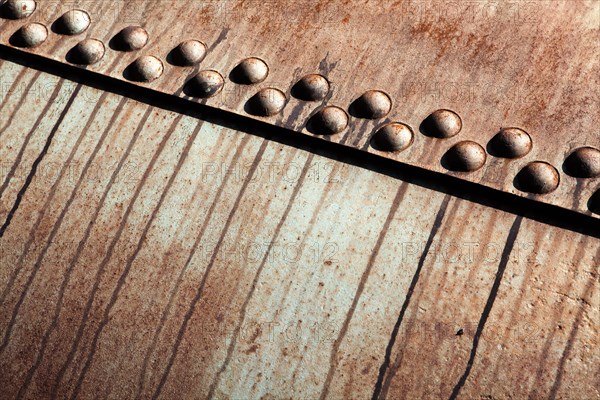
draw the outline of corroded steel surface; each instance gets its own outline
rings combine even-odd
[[[86,68],[120,79],[156,79],[139,85],[183,97],[182,86],[198,70],[214,70],[224,77],[224,85],[213,98],[196,101],[313,135],[308,120],[324,105],[336,105],[351,113],[348,127],[325,139],[502,190],[590,214],[590,198],[599,188],[598,178],[575,178],[566,173],[562,165],[571,151],[584,146],[600,147],[600,79],[600,2],[593,0],[553,0],[497,2],[478,0],[461,2],[447,1],[348,2],[340,1],[273,2],[255,1],[38,1],[38,8],[30,17],[20,20],[2,20],[1,43],[7,44],[12,34],[24,24],[36,21],[50,27],[66,10],[82,9],[90,14],[92,22],[85,33],[73,36],[59,35],[51,31],[45,43],[27,50],[65,63],[68,52],[85,37],[100,39],[106,46],[106,53],[101,61]],[[533,138],[533,149],[522,158],[514,160],[488,156],[483,166],[471,172],[449,172],[442,156],[457,142],[471,140],[486,148],[491,138],[502,128],[519,127]],[[376,150],[368,144],[376,130],[390,120],[408,124],[415,133],[414,143],[402,152],[391,153]],[[436,139],[421,134],[419,127],[428,115],[438,109],[451,109],[461,117],[462,131],[449,139]],[[247,103],[260,89],[271,87],[281,89],[289,99],[282,111],[266,118],[248,115]],[[383,90],[393,102],[390,113],[374,120],[357,117],[350,105],[368,90]],[[322,101],[308,102],[293,98],[291,88],[303,76],[316,73],[327,77],[332,89]],[[176,67],[167,55],[183,41],[191,39],[206,42],[206,56],[198,67]],[[532,182],[533,191],[552,193],[529,194],[515,181],[520,170],[534,160],[551,163],[561,177],[551,176],[544,182]],[[268,76],[254,85],[239,85],[230,73],[246,57],[262,58],[268,66]],[[117,34],[125,27],[141,25],[148,34],[148,43],[136,36],[139,44],[121,43]],[[160,58],[164,71],[158,65],[128,75],[128,66],[142,55]],[[600,161],[597,153],[589,161],[597,166]],[[123,48],[140,50],[122,53]]]
[[[363,168],[178,113],[171,112],[0,60],[1,77],[20,82],[17,91],[1,98],[0,154],[3,170],[0,197],[0,384],[3,398],[268,398],[453,398],[528,398],[599,399],[600,246],[598,238],[556,227],[413,184]]]

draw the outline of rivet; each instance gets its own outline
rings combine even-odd
[[[600,215],[600,188],[593,193],[588,202],[588,208],[592,213]]]
[[[385,117],[390,111],[392,106],[392,102],[389,96],[384,92],[377,90],[369,90],[362,95],[352,103],[349,110],[352,115],[359,118],[372,119],[377,119]]]
[[[314,134],[323,135],[333,135],[342,132],[348,125],[349,118],[346,112],[338,106],[326,106],[311,117],[307,126],[308,130]]]
[[[0,8],[0,14],[2,18],[13,19],[23,19],[29,17],[35,11],[37,6],[35,0],[8,0],[2,4]]]
[[[17,47],[32,48],[37,46],[43,43],[47,39],[48,35],[48,31],[46,27],[42,24],[38,23],[29,23],[20,28],[17,32],[11,36],[10,41],[11,44]]]
[[[552,192],[559,186],[560,180],[560,176],[557,170],[549,163],[541,161],[536,161],[528,164],[518,173],[515,180],[516,188],[522,191],[537,194],[544,194]]]
[[[373,147],[380,151],[396,152],[403,151],[411,145],[414,139],[414,135],[412,129],[407,125],[398,122],[394,122],[386,125],[377,131],[372,140]]]
[[[255,57],[251,57],[245,59],[236,66],[231,72],[230,77],[233,82],[240,84],[247,84],[247,85],[259,83],[263,81],[267,78],[269,71],[267,64],[261,59]]]
[[[563,168],[566,173],[571,176],[581,178],[595,178],[600,176],[600,150],[587,146],[586,146],[575,149],[565,160]]]
[[[263,88],[248,101],[246,111],[251,114],[265,117],[274,115],[282,111],[287,101],[285,94],[280,90],[273,88]]]
[[[194,97],[205,98],[209,98],[214,96],[221,91],[224,85],[224,79],[221,74],[213,70],[206,70],[198,73],[187,82],[186,87],[186,93]]]
[[[291,95],[299,99],[306,101],[318,101],[324,99],[330,91],[330,85],[326,78],[318,74],[309,74],[300,79],[292,88]]]
[[[174,65],[181,66],[191,66],[196,65],[202,61],[205,57],[207,52],[207,48],[205,44],[199,41],[195,40],[188,40],[179,44],[172,52],[172,60]]]
[[[148,42],[149,38],[147,31],[143,28],[139,26],[129,26],[120,31],[111,41],[111,45],[115,50],[122,51],[134,51],[139,50],[146,46]]]
[[[474,141],[465,140],[457,143],[450,148],[442,158],[442,163],[444,167],[450,170],[455,171],[470,172],[478,170],[485,164],[487,156],[483,147]]]
[[[529,153],[533,146],[532,140],[529,134],[520,128],[508,127],[510,128],[503,128],[488,142],[488,149],[493,156],[505,158],[514,159],[523,157]]]
[[[153,56],[142,56],[129,65],[125,72],[125,76],[128,80],[143,82],[152,82],[161,76],[164,70],[163,63],[157,58]]]
[[[95,39],[89,38],[80,42],[67,53],[67,61],[68,61],[74,64],[89,65],[99,62],[103,57],[105,53],[105,47],[102,41]]]
[[[457,135],[462,130],[462,122],[458,114],[453,111],[445,109],[441,109],[435,111],[424,120],[421,125],[421,130],[425,135],[437,138],[449,138]]]
[[[76,9],[67,12],[60,17],[56,22],[56,29],[57,33],[68,35],[75,35],[80,34],[87,30],[91,22],[91,19],[88,13],[82,10]]]

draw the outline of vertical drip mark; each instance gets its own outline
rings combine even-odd
[[[510,229],[505,246],[503,250],[501,258],[494,282],[478,324],[473,340],[470,356],[463,374],[455,386],[449,398],[451,400],[455,400],[459,394],[469,375],[475,359],[480,338],[496,298],[502,279],[503,275],[508,264],[509,258],[514,246],[523,218],[522,216],[517,216],[513,224]]]
[[[449,204],[450,196],[446,194],[436,216],[427,241],[420,258],[398,317],[393,329],[387,346],[383,363],[380,367],[378,376],[372,397],[373,400],[378,399],[382,390],[384,379],[390,364],[392,351],[396,341],[399,330],[419,279],[421,271],[433,242],[441,226]],[[390,373],[390,377],[395,374]],[[389,386],[390,378],[387,382]]]
[[[116,168],[112,174],[92,218],[86,228],[83,239],[79,243],[78,247],[74,256],[69,263],[69,270],[74,269],[79,260],[99,214],[107,198],[111,188],[139,137],[145,123],[149,117],[153,108],[149,106],[142,117],[140,122]],[[60,385],[69,365],[74,358],[83,334],[88,315],[91,310],[93,298],[88,298],[86,303],[81,321],[75,335],[75,339],[65,361],[61,367],[51,391],[51,398],[56,399]],[[105,131],[106,134],[122,110],[128,98],[123,98],[118,108],[119,113],[115,113],[111,122]],[[83,172],[77,185],[85,178]],[[95,151],[100,149],[101,145],[100,142],[96,147]],[[87,168],[91,163],[93,158],[89,158]],[[98,270],[96,278],[102,273]]]
[[[397,192],[370,256],[366,267],[362,275],[350,307],[338,336],[334,342],[332,348],[329,361],[329,368],[320,397],[321,400],[325,399],[329,391],[330,384],[333,378],[337,363],[336,359],[339,349],[348,329],[357,305],[379,252],[392,221],[405,195],[409,185],[407,182],[402,182]]]
[[[150,357],[155,350],[158,344],[158,340],[163,327],[166,323],[169,314],[172,308],[175,297],[183,280],[184,275],[190,264],[203,237],[213,212],[219,202],[224,189],[229,181],[230,174],[226,174],[218,189],[214,199],[208,211],[187,259],[177,278],[174,286],[171,292],[166,306],[163,311],[160,321],[154,333],[152,342],[145,355],[138,381],[138,388],[135,398],[140,398],[145,385],[145,377]],[[246,146],[249,140],[249,136],[245,135],[237,147],[231,161],[234,165],[238,160]]]
[[[157,387],[152,397],[153,400],[158,398],[165,384],[175,360],[181,343],[189,322],[194,312],[196,306],[200,299],[208,277],[216,260],[220,248],[239,205],[243,197],[247,187],[251,180],[267,147],[269,138],[265,138],[253,161],[247,176],[240,190],[225,224],[205,272],[193,299],[192,299],[179,330],[165,370]]]
[[[101,105],[108,93],[105,92],[92,112],[92,114],[77,141],[61,170],[57,179],[50,189],[50,193],[45,203],[42,207],[37,219],[30,231],[29,236],[22,254],[18,260],[14,271],[10,278],[7,286],[0,297],[0,305],[4,302],[6,296],[11,291],[25,258],[29,253],[31,246],[34,241],[35,235],[55,195],[57,188],[73,158],[84,136],[95,117]],[[12,331],[14,322],[21,306],[36,276],[42,261],[53,242],[59,227],[60,227],[65,214],[65,208],[58,218],[49,236],[46,244],[37,259],[22,291],[19,299],[14,307],[13,312],[14,317],[9,324],[7,330]]]
[[[24,195],[32,181],[39,165],[48,151],[52,142],[53,138],[82,87],[79,83],[71,95],[65,107],[61,113],[58,120],[51,131],[41,152],[33,163],[30,171],[23,186],[17,195],[17,197],[4,223],[0,229],[0,238],[2,238],[21,202]],[[29,136],[30,137],[42,120],[50,105],[54,103],[54,98],[57,96],[62,84],[56,88],[49,103],[49,104],[36,123],[36,127],[33,128]],[[10,173],[5,182],[5,186],[0,191],[1,194],[10,180]],[[13,172],[19,162],[15,161],[12,172]],[[22,151],[24,151],[25,146],[24,144]]]
[[[137,245],[133,253],[127,260],[124,270],[119,278],[116,286],[112,293],[108,304],[104,311],[102,320],[94,335],[90,349],[72,396],[73,399],[77,398],[85,377],[97,350],[97,344],[104,327],[109,323],[110,313],[128,276],[134,261],[142,247],[146,241],[147,235],[158,213],[185,161],[187,160],[190,149],[194,142],[203,124],[199,121],[191,136],[189,137],[177,164],[160,196],[159,200],[143,230]],[[169,138],[183,116],[179,116],[173,124],[169,132],[166,136]],[[140,185],[141,187],[144,182],[144,177]],[[161,153],[160,149],[157,153]]]
[[[580,306],[571,331],[567,340],[567,343],[561,355],[557,369],[556,377],[550,390],[549,399],[554,400],[561,385],[564,371],[564,365],[572,350],[574,342],[580,327],[585,307]],[[597,276],[596,278],[592,275],[584,292],[584,296],[592,293],[594,288],[594,283],[597,282]],[[599,254],[600,250],[596,253]]]
[[[65,79],[60,79],[59,82],[54,90],[47,103],[44,107],[41,113],[25,138],[24,142],[20,149],[14,162],[3,183],[0,187],[0,199],[13,176],[17,168],[20,163],[24,153],[33,135],[37,130],[40,124],[41,124],[52,105],[54,105],[59,93],[62,88],[62,83]]]
[[[251,288],[245,299],[241,309],[237,324],[234,330],[232,338],[228,347],[225,359],[209,388],[208,399],[212,398],[221,378],[222,374],[226,369],[232,357],[245,316],[248,305],[255,291],[260,277],[272,248],[272,245],[277,238],[281,229],[287,218],[307,174],[315,154],[310,154],[300,175],[297,183],[290,198],[282,216],[276,227],[268,247],[258,268],[252,283]]]

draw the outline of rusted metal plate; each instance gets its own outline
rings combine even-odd
[[[187,80],[199,71],[213,70],[222,75],[224,87],[213,97],[203,100],[188,96],[189,101],[196,101],[261,120],[410,164],[544,202],[590,214],[594,206],[592,197],[599,189],[599,178],[576,178],[565,162],[574,149],[593,147],[575,161],[576,168],[586,159],[590,170],[600,171],[598,150],[600,143],[600,95],[598,90],[600,71],[600,3],[595,0],[558,0],[495,2],[480,0],[460,2],[431,1],[365,2],[358,4],[339,1],[303,2],[223,1],[73,1],[39,1],[34,14],[23,20],[2,19],[1,43],[9,44],[11,35],[28,22],[38,22],[50,28],[64,12],[76,9],[85,10],[92,19],[88,29],[77,36],[61,35],[50,30],[47,40],[29,51],[65,63],[68,52],[84,38],[96,38],[107,47],[103,59],[86,68],[121,80],[137,76],[130,66],[139,57],[154,56],[141,64],[143,78],[162,71],[157,80],[139,85],[177,96],[187,95],[182,89]],[[369,145],[377,129],[393,120],[407,124],[414,133],[414,142],[402,152],[382,152]],[[518,127],[532,138],[533,148],[519,160],[495,157],[502,152],[489,143],[501,128]],[[438,139],[421,134],[420,126],[437,109],[451,109],[461,118],[462,131],[449,139]],[[320,74],[328,79],[331,89],[322,101],[306,102],[292,96],[292,86],[306,74]],[[261,88],[278,88],[288,98],[283,110],[270,117],[255,117],[249,101]],[[323,137],[324,126],[308,123],[314,114],[328,104],[350,112],[348,126],[339,133]],[[368,90],[383,90],[392,101],[391,111],[380,118],[366,119],[360,104],[352,110],[351,104]],[[176,67],[168,56],[180,42],[193,39],[206,43],[206,56],[198,66]],[[269,73],[264,81],[251,85],[236,84],[231,72],[247,56],[265,60]],[[124,52],[115,37],[124,27],[140,25],[148,32],[148,43],[138,51]],[[200,90],[219,90],[219,76],[213,72],[200,78]],[[452,157],[444,156],[456,143],[465,141],[478,143],[468,145]],[[277,112],[277,92],[272,92],[264,100]],[[519,175],[534,160],[551,164],[539,164]],[[511,142],[517,149],[528,145],[521,142]],[[552,190],[557,183],[559,187],[547,194],[527,194]],[[478,170],[470,172],[451,172],[462,168]]]
[[[417,185],[372,170],[182,114],[155,107],[1,60],[2,77],[17,77],[25,89],[2,97],[2,158],[9,166],[0,200],[0,384],[3,398],[389,398],[541,398],[598,399],[600,295],[600,244],[597,232],[577,233]]]

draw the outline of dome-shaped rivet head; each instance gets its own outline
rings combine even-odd
[[[268,77],[269,69],[265,61],[255,57],[251,57],[244,60],[237,65],[231,72],[230,77],[233,82],[240,84],[246,84],[248,85],[262,82]]]
[[[390,111],[392,106],[392,102],[389,96],[384,92],[376,90],[369,90],[362,95],[352,103],[349,110],[352,115],[359,118],[372,119],[377,119],[385,117]]]
[[[487,156],[483,147],[475,142],[466,140],[457,143],[448,150],[443,157],[442,162],[443,166],[448,169],[453,171],[470,172],[480,169],[485,164]]]
[[[444,109],[440,109],[429,115],[423,122],[421,126],[421,131],[428,136],[438,138],[450,138],[457,135],[462,130],[462,121],[458,114],[450,110]]]
[[[102,41],[90,38],[80,42],[67,53],[67,61],[74,64],[87,65],[95,64],[101,60],[105,53],[105,47]]]
[[[590,198],[588,202],[588,208],[592,213],[600,215],[600,189],[598,189]]]
[[[185,92],[191,96],[202,98],[209,98],[214,96],[220,92],[224,85],[224,79],[221,74],[213,70],[206,70],[198,73],[187,82]]]
[[[488,148],[491,155],[498,157],[514,159],[523,157],[529,153],[533,146],[532,140],[529,134],[522,129],[510,127],[511,128],[503,128],[488,142]]]
[[[375,149],[383,151],[394,152],[403,151],[411,145],[414,139],[414,135],[412,129],[408,126],[402,123],[394,122],[386,125],[377,131],[372,140],[372,145]]]
[[[311,117],[307,126],[308,130],[315,134],[322,135],[333,135],[342,132],[348,126],[349,118],[347,113],[339,107],[335,106],[326,106]]]
[[[161,76],[164,70],[163,63],[157,58],[153,56],[142,56],[128,66],[125,72],[125,77],[130,80],[141,82],[152,82]]]
[[[563,170],[570,176],[581,178],[595,178],[600,176],[600,150],[588,146],[581,147],[572,152],[566,159],[564,163]]]
[[[35,0],[8,0],[0,6],[0,15],[2,18],[13,19],[21,19],[29,17],[35,11],[37,6]]]
[[[306,101],[314,101],[323,100],[328,94],[330,90],[330,85],[326,78],[318,74],[309,74],[300,79],[292,88],[291,95],[299,99]]]
[[[146,46],[148,42],[149,38],[147,31],[143,28],[139,26],[129,26],[120,31],[111,41],[111,47],[119,51],[134,51],[139,50]]]
[[[20,28],[10,39],[11,44],[17,47],[32,48],[40,45],[47,39],[48,35],[48,31],[46,27],[42,24],[38,23],[29,23]]]
[[[191,66],[199,64],[205,57],[207,52],[207,48],[205,44],[197,40],[190,40],[180,43],[172,52],[172,60],[174,65],[181,66]]]
[[[282,111],[286,104],[287,100],[285,94],[280,90],[273,88],[264,88],[254,95],[247,103],[247,112],[253,115],[266,117],[274,115]]]
[[[546,194],[552,192],[559,186],[560,180],[560,176],[556,168],[555,168],[549,163],[541,161],[536,161],[528,164],[517,174],[515,181],[517,189],[526,192],[537,194]]]
[[[61,34],[68,35],[75,35],[80,34],[87,30],[91,22],[91,19],[88,13],[82,10],[76,9],[67,12],[58,19],[56,23],[56,32]]]

